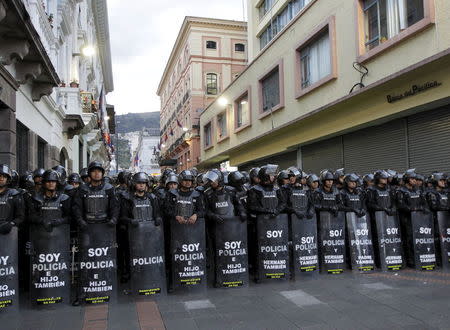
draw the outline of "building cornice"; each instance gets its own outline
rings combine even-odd
[[[103,72],[103,77],[105,88],[107,93],[114,90],[112,68],[111,51],[110,42],[109,27],[107,5],[106,0],[96,0],[91,2],[92,3],[98,46],[99,53]]]
[[[157,91],[157,95],[160,96],[162,88],[175,59],[179,49],[187,35],[191,27],[192,26],[196,26],[215,27],[245,31],[247,31],[247,22],[241,21],[228,20],[211,18],[200,17],[186,16],[180,29],[176,40],[173,47],[165,68],[158,87]]]

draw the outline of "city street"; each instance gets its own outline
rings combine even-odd
[[[51,311],[25,310],[16,319],[9,316],[0,316],[1,329],[46,330],[107,329],[111,330],[154,329],[288,329],[448,329],[450,318],[448,307],[450,303],[450,274],[439,271],[426,273],[407,269],[397,273],[383,273],[379,272],[362,275],[354,275],[349,272],[336,276],[321,275],[316,279],[286,283],[264,284],[251,284],[249,288],[229,289],[210,289],[203,295],[170,295],[155,302],[148,300],[134,301],[127,296],[121,295],[118,302],[90,307],[66,307]]]

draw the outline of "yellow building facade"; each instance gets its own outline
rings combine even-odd
[[[445,0],[420,0],[414,1],[392,0],[308,0],[274,1],[248,1],[249,66],[200,116],[201,142],[201,166],[205,168],[216,166],[224,161],[243,169],[269,162],[279,163],[283,167],[297,165],[308,171],[317,171],[323,168],[344,167],[348,170],[362,172],[382,168],[404,169],[415,166],[419,171],[450,170],[450,153],[443,144],[450,135],[450,65],[450,2]],[[218,118],[222,118],[227,117],[226,129],[222,124],[218,127]]]

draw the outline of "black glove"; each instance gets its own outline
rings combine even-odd
[[[294,211],[295,214],[299,220],[301,220],[305,218],[305,214],[299,211]]]
[[[336,217],[338,214],[338,208],[335,206],[329,208],[329,212],[334,216]]]
[[[82,231],[86,229],[87,229],[88,225],[86,221],[81,219],[77,221],[79,229]]]
[[[275,209],[269,211],[271,212],[269,213],[270,217],[274,218],[278,216],[279,215],[279,211]]]
[[[46,220],[48,221],[43,221],[43,225],[44,229],[48,232],[52,232],[53,229],[52,220]]]
[[[7,234],[12,230],[13,224],[13,223],[5,221],[1,221],[3,222],[0,222],[0,234],[6,235]]]
[[[156,217],[154,221],[155,225],[156,226],[160,226],[162,223],[162,218],[158,217],[157,218]]]
[[[360,217],[364,217],[366,214],[367,213],[363,210],[358,210],[360,211],[356,212],[357,216]]]
[[[213,221],[218,223],[221,224],[224,222],[224,219],[218,215],[217,214],[213,214],[211,217],[211,218]]]
[[[425,214],[430,214],[431,213],[429,209],[425,208],[424,208],[420,211]]]
[[[241,213],[240,216],[240,220],[243,222],[247,221],[247,214],[245,213]]]
[[[392,208],[388,208],[390,209],[386,209],[386,213],[390,216],[392,216],[396,215],[396,210]]]
[[[306,217],[308,219],[312,219],[314,217],[314,213],[310,212],[307,212]]]
[[[136,219],[132,219],[131,217],[130,222],[130,224],[134,227],[138,227],[139,223],[140,222]]]
[[[107,225],[111,227],[115,227],[116,225],[116,221],[112,219],[108,221],[107,224]]]

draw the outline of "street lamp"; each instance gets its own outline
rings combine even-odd
[[[223,96],[218,99],[218,104],[221,106],[227,106],[228,104],[228,100],[224,97]]]
[[[91,56],[95,55],[96,51],[94,47],[95,46],[90,45],[86,45],[82,47],[81,50],[82,55],[86,57],[93,57]]]

